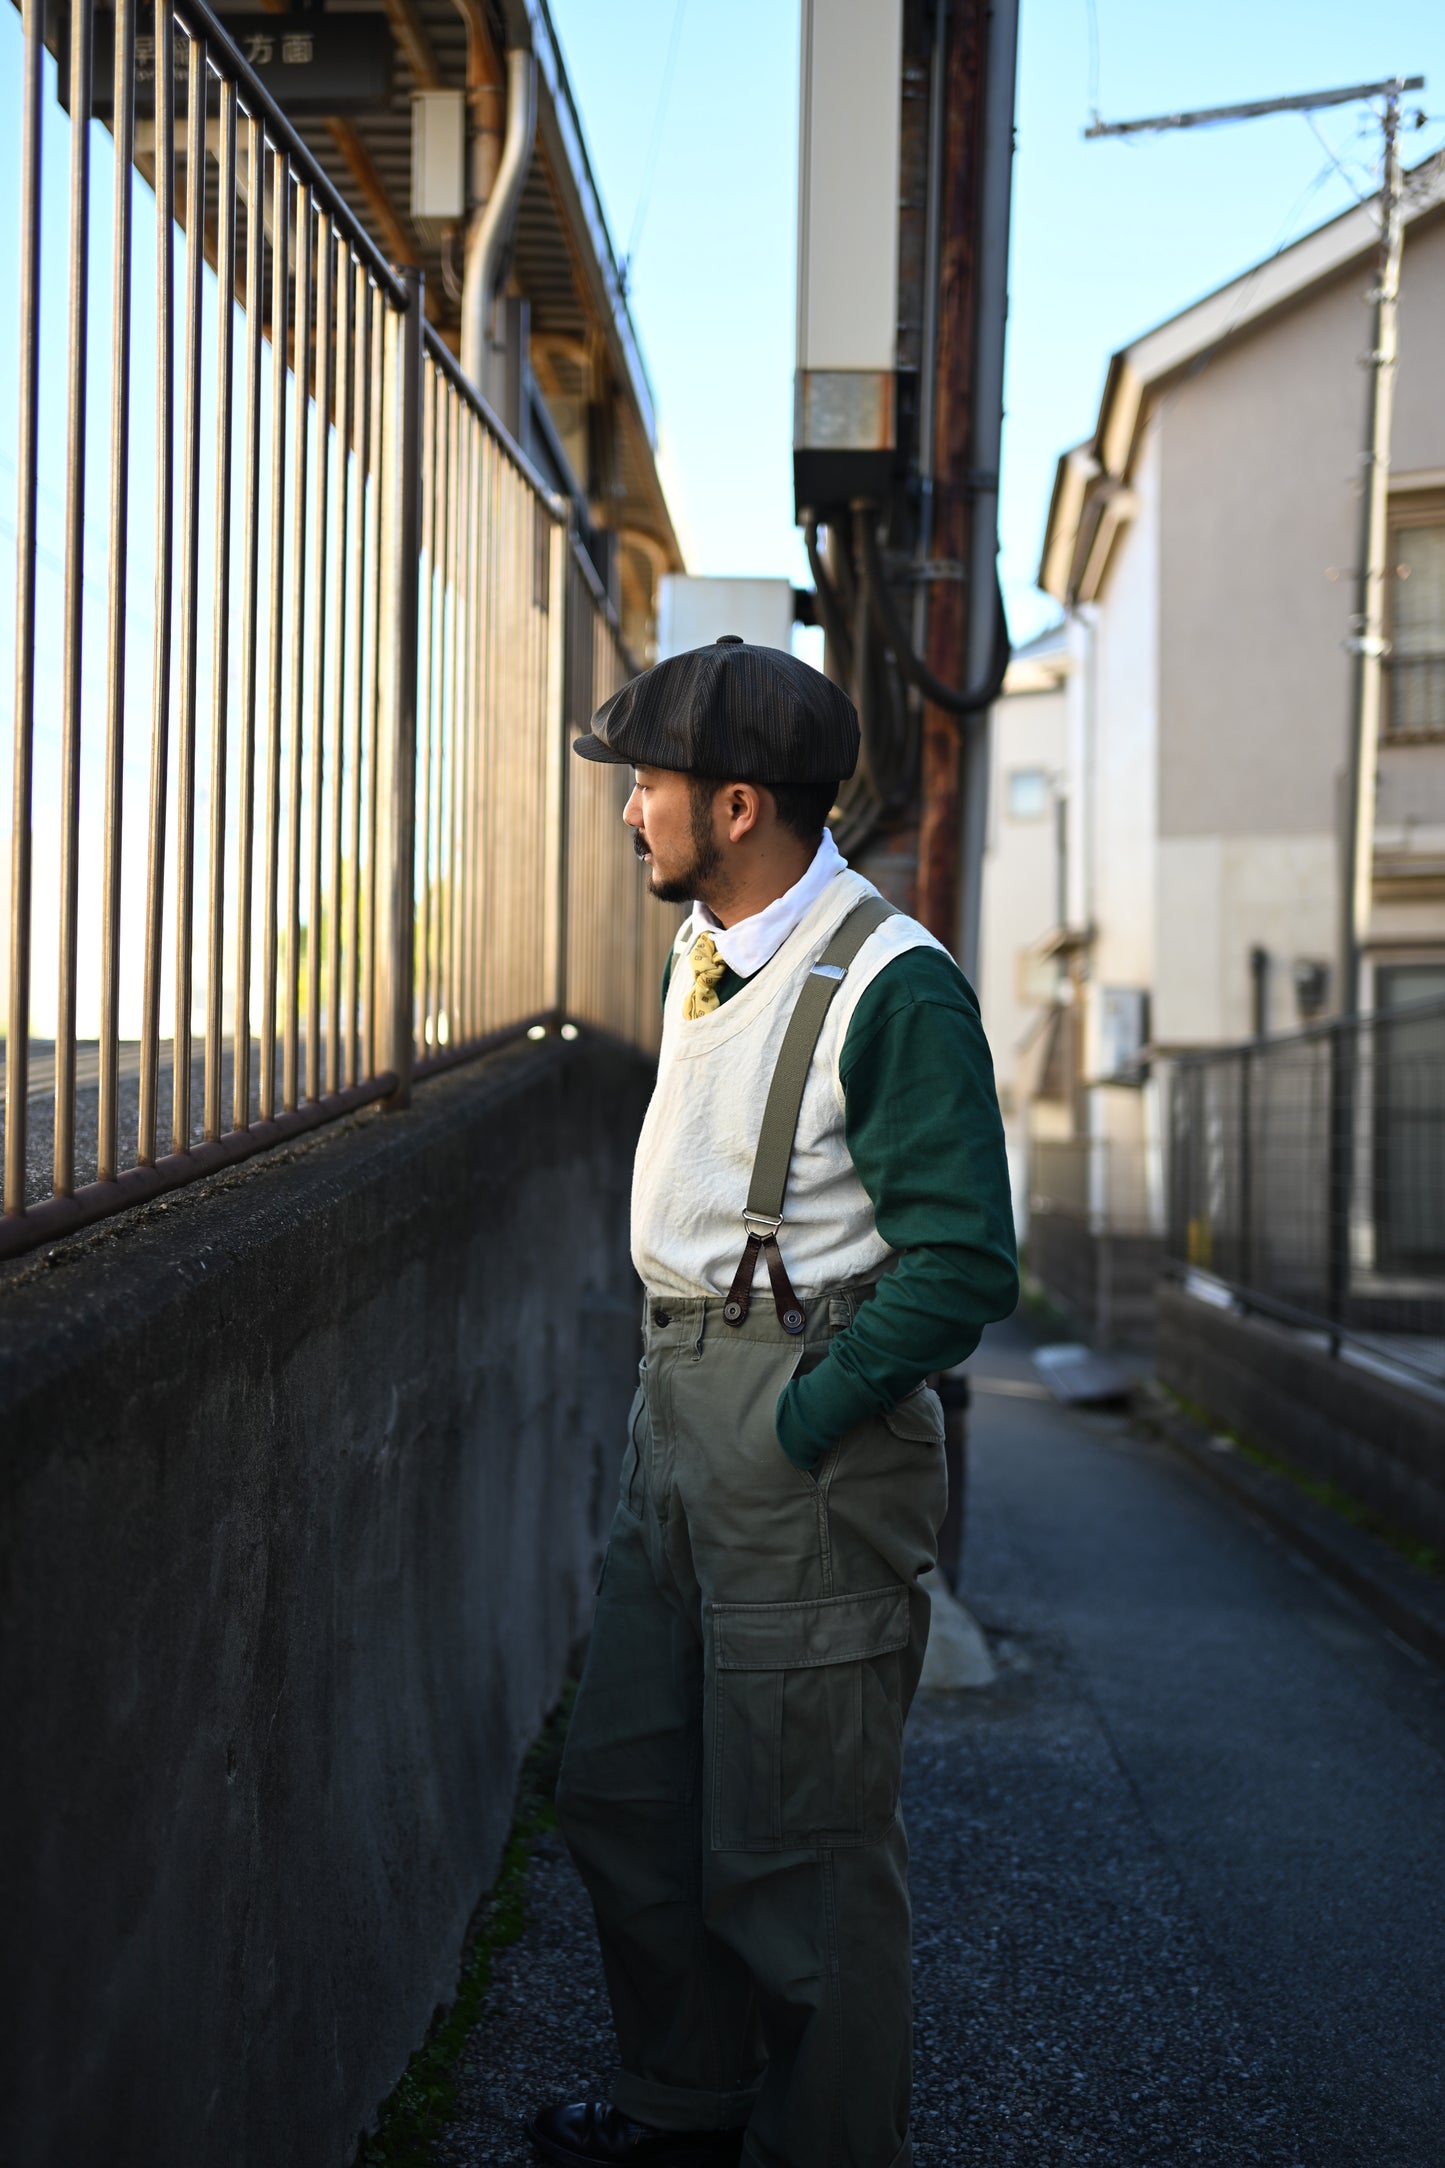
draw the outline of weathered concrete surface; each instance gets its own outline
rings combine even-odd
[[[454,1979],[462,1932],[504,1843],[518,1765],[585,1626],[635,1352],[633,1282],[625,1251],[630,1154],[650,1081],[637,1057],[596,1043],[550,1041],[430,1082],[409,1115],[370,1117],[86,1237],[0,1275],[0,1699],[4,1730],[0,2159],[16,2168],[340,2168]]]
[[[1416,1391],[1359,1365],[1334,1358],[1298,1334],[1199,1300],[1175,1285],[1161,1283],[1158,1298],[1157,1368],[1161,1381],[1178,1396],[1206,1410],[1212,1420],[1288,1460],[1312,1476],[1337,1483],[1407,1536],[1445,1549],[1445,1394]]]

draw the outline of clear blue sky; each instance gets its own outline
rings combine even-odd
[[[1109,119],[1282,94],[1406,72],[1426,75],[1425,110],[1445,116],[1445,3],[1434,0],[1218,0],[1208,9],[1141,0],[1022,0],[1003,524],[1003,569],[1015,639],[1027,637],[1053,613],[1032,586],[1054,461],[1061,450],[1091,430],[1110,352],[1353,201],[1349,186],[1304,118],[1289,116],[1130,144],[1082,142],[1097,59],[1097,103]],[[633,309],[654,386],[676,507],[693,571],[806,575],[792,522],[791,447],[798,25],[796,0],[680,0],[684,10],[650,195],[633,266]],[[634,227],[678,0],[551,0],[617,247],[625,251]],[[1376,141],[1360,107],[1318,116],[1318,131],[1358,187],[1369,188]],[[1438,121],[1407,143],[1411,162],[1445,143]]]

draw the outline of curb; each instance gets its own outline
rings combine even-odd
[[[1249,1462],[1230,1443],[1173,1407],[1160,1388],[1154,1383],[1142,1387],[1135,1405],[1136,1417],[1149,1432],[1180,1452],[1205,1478],[1366,1607],[1381,1624],[1414,1651],[1445,1670],[1445,1589],[1398,1556],[1383,1539],[1356,1528],[1302,1492],[1287,1477]]]

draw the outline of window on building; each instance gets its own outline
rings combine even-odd
[[[1374,1084],[1375,1112],[1375,1200],[1379,1263],[1384,1270],[1438,1270],[1445,1259],[1445,963],[1412,963],[1377,970]]]
[[[1387,669],[1386,733],[1393,738],[1445,737],[1445,505],[1435,501],[1429,506],[1394,513],[1390,562],[1396,567],[1387,592],[1391,643]]]
[[[1051,801],[1050,779],[1046,770],[1035,768],[1011,770],[1007,777],[1006,805],[1008,817],[1014,820],[1037,820],[1045,818],[1050,811]]]

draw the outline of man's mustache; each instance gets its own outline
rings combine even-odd
[[[639,860],[645,859],[648,853],[648,846],[640,831],[634,831],[633,838],[633,846],[635,854]]]

